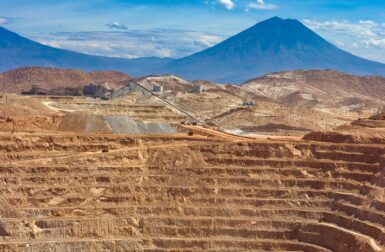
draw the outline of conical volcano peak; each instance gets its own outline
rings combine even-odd
[[[275,17],[256,24],[252,27],[234,36],[213,48],[215,51],[223,53],[227,51],[242,53],[243,52],[260,56],[282,51],[294,50],[305,47],[308,48],[313,48],[316,50],[327,47],[329,48],[333,46],[297,20],[293,19],[284,19],[277,17]]]
[[[278,17],[274,17],[269,19],[268,19],[258,23],[252,27],[250,28],[261,26],[304,26],[301,22],[296,19],[285,19]]]
[[[268,23],[282,23],[290,21],[298,21],[294,19],[287,19],[281,18],[277,16],[274,17],[270,18],[265,20],[261,22],[259,22],[259,24]]]
[[[279,34],[292,37],[294,35],[298,36],[299,40],[304,33],[306,33],[309,35],[318,36],[299,21],[295,19],[283,19],[278,17],[274,17],[261,22],[242,32],[240,34],[250,34],[252,33],[261,37],[270,34]]]
[[[285,71],[303,69],[331,69],[358,74],[374,74],[385,75],[385,65],[356,57],[347,52],[341,50],[327,41],[296,19],[285,19],[278,17],[274,17],[259,23],[224,41],[217,45],[195,54],[172,62],[166,66],[164,72],[170,72],[182,76],[187,79],[193,79],[199,77],[218,82],[234,82],[239,83],[253,76],[257,76],[271,72]]]

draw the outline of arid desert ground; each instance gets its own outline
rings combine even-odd
[[[379,252],[385,249],[385,117],[379,109],[384,105],[378,83],[384,79],[369,80],[374,88],[361,88],[362,79],[331,71],[278,73],[252,80],[240,86],[220,85],[205,81],[189,82],[175,76],[154,76],[136,79],[110,72],[85,76],[81,73],[54,75],[65,77],[47,78],[54,70],[40,69],[36,77],[36,70],[24,81],[25,72],[32,69],[22,69],[1,78],[11,84],[14,94],[4,93],[0,99],[0,251],[304,251]],[[68,88],[101,82],[109,98],[62,95],[69,90],[55,90],[61,95],[44,93],[54,87],[40,84],[41,94],[20,95],[24,91],[46,80],[48,84],[54,82],[69,83]],[[340,82],[340,88],[332,91],[323,84],[331,80]],[[154,83],[163,87],[163,92],[151,93]],[[351,85],[356,89],[345,92],[346,77]],[[277,87],[266,92],[266,82]],[[202,88],[204,92],[193,92],[196,87]]]

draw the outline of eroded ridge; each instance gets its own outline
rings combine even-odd
[[[363,144],[270,140],[236,140],[203,136],[170,135],[154,136],[92,135],[64,134],[0,134],[1,157],[0,176],[0,251],[7,251],[246,251],[383,251],[385,244],[384,156],[385,146],[380,144]]]

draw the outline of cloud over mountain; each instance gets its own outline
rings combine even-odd
[[[384,51],[385,47],[385,25],[376,22],[372,20],[362,20],[355,22],[344,20],[337,20],[321,21],[305,19],[303,20],[304,24],[327,38],[340,47],[350,51],[355,54],[375,60],[385,62],[385,55]]]
[[[22,20],[22,18],[7,17],[1,16],[0,17],[0,25],[6,25],[12,23],[16,22],[14,21]]]
[[[110,23],[106,24],[107,27],[111,29],[116,29],[125,30],[129,29],[126,26],[121,24],[117,22],[112,22],[114,23]]]
[[[7,24],[8,20],[2,17],[0,17],[0,25]]]
[[[151,56],[180,58],[205,49],[223,40],[224,36],[208,33],[183,30],[157,29],[159,30],[133,30],[119,31],[79,32],[58,32],[31,37],[35,40],[44,44],[59,48],[73,50],[89,54],[96,55],[129,58],[133,58]]]

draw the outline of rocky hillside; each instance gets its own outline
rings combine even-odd
[[[21,91],[30,89],[32,85],[37,85],[42,88],[49,89],[63,87],[77,87],[86,85],[92,83],[102,83],[106,82],[113,86],[117,83],[131,78],[128,75],[114,71],[107,71],[85,72],[77,70],[68,70],[55,68],[33,67],[27,67],[8,71],[0,74],[0,93],[20,93]]]
[[[191,83],[185,80],[173,75],[161,75],[157,76],[149,76],[137,79],[137,82],[149,89],[152,89],[154,85],[162,85],[165,91],[180,92],[188,92],[192,90],[193,86]]]
[[[301,100],[314,101],[321,103],[334,104],[344,106],[355,106],[360,103],[378,105],[382,105],[385,94],[385,78],[376,76],[357,76],[329,70],[311,70],[307,71],[295,71],[274,73],[250,80],[244,83],[241,87],[258,94],[277,100],[289,103],[297,103]]]

